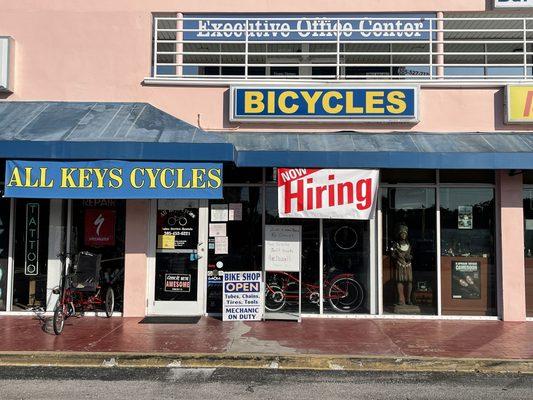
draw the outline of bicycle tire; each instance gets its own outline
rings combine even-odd
[[[358,238],[357,231],[353,228],[347,225],[343,225],[335,231],[333,238],[335,245],[340,249],[344,251],[350,250],[354,248],[357,244],[358,242]],[[342,230],[346,230],[351,234],[354,236],[353,240],[351,243],[344,245],[346,244],[340,244],[341,240],[337,237]]]
[[[364,290],[362,286],[358,281],[353,278],[345,277],[341,277],[333,280],[330,285],[328,289],[328,302],[332,308],[337,312],[342,313],[350,313],[356,311],[362,304],[364,300]],[[356,294],[355,299],[347,304],[336,304],[334,298],[335,294],[331,292],[338,287],[342,287],[341,282],[346,281],[346,285],[351,285],[352,291],[354,288]],[[347,288],[348,292],[350,290]]]
[[[53,328],[55,335],[59,335],[63,332],[64,324],[66,319],[65,306],[61,304],[57,304],[54,311],[53,320],[52,322]]]
[[[275,285],[267,285],[265,296],[265,309],[270,312],[279,312],[285,307],[286,303],[285,297],[282,290],[279,286]],[[274,300],[273,296],[273,292],[281,294],[283,296],[281,301]]]
[[[106,317],[109,318],[113,315],[115,303],[115,296],[113,288],[111,286],[109,287],[108,287],[106,291],[105,304],[105,309]]]

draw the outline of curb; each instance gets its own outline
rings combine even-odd
[[[0,366],[36,367],[40,366],[63,367],[104,367],[137,368],[229,368],[326,370],[400,372],[452,372],[475,373],[510,373],[533,374],[533,359],[493,359],[406,357],[345,356],[333,355],[287,355],[232,353],[211,354],[189,353],[123,353],[89,352],[2,352],[0,356]]]

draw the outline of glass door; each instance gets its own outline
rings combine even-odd
[[[150,266],[150,286],[148,306],[148,315],[200,315],[204,313],[204,284],[206,277],[207,209],[207,201],[193,200],[158,200],[153,221],[155,228],[153,244],[155,248],[155,257]]]

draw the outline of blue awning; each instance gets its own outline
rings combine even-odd
[[[494,169],[533,169],[533,133],[409,133],[405,132],[383,133],[339,132],[330,133],[260,132],[208,132],[186,123],[146,103],[30,102],[6,102],[0,102],[0,158],[15,159],[95,160],[104,159],[162,161],[207,161],[232,162],[241,167],[300,167],[357,168]]]
[[[0,158],[23,159],[77,159],[84,160],[107,159],[134,160],[210,161],[235,162],[234,146],[226,141],[223,135],[210,134],[180,120],[146,103],[92,103],[70,102],[0,102]]]
[[[230,140],[235,146],[238,166],[318,167],[339,168],[411,168],[434,169],[533,169],[533,134],[527,133],[409,133],[405,132],[383,133],[340,132],[332,133],[282,133],[246,133],[232,134]]]

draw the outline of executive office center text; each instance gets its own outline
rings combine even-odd
[[[499,319],[518,322],[533,317],[533,7],[530,1],[388,0],[377,2],[251,0],[243,3],[209,0],[203,2],[119,0],[106,4],[60,0],[52,8],[36,0],[21,3],[0,1],[0,155],[3,180],[0,207],[0,314],[32,315],[32,310],[55,311],[56,289],[67,266],[76,267],[89,254],[116,290],[115,311],[127,317],[214,315],[229,321],[261,321],[266,319],[355,318]]]

